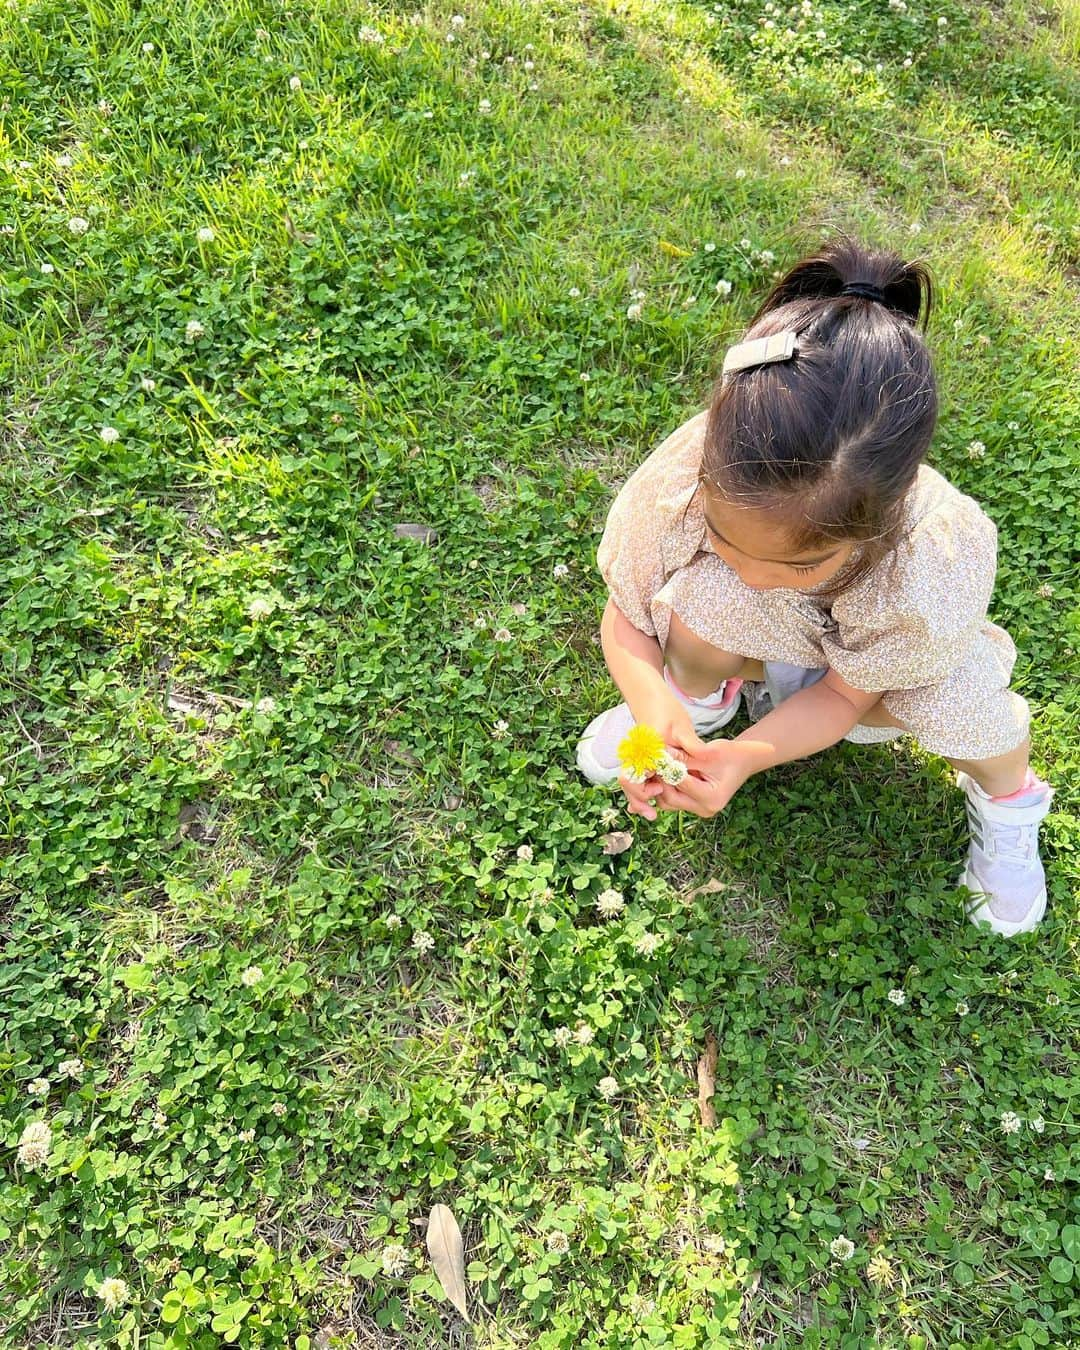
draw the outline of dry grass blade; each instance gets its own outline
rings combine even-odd
[[[715,1111],[710,1100],[715,1090],[715,1075],[717,1063],[718,1049],[714,1034],[710,1031],[706,1033],[705,1051],[698,1061],[697,1067],[698,1089],[698,1102],[702,1125],[715,1128],[716,1122]]]
[[[445,1293],[466,1322],[470,1321],[466,1307],[463,1244],[460,1229],[452,1212],[446,1205],[436,1204],[432,1208],[429,1216],[426,1239],[428,1252],[436,1274]]]

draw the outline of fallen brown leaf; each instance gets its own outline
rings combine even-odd
[[[447,1296],[466,1322],[470,1321],[467,1310],[465,1294],[463,1242],[458,1224],[450,1208],[442,1204],[435,1204],[430,1212],[426,1237],[427,1249],[440,1284]]]
[[[718,892],[727,889],[727,884],[712,877],[710,880],[695,888],[686,895],[685,899],[685,903],[690,904],[698,895]]]
[[[628,831],[615,831],[601,837],[602,852],[607,855],[616,855],[626,851],[633,845],[633,834]]]

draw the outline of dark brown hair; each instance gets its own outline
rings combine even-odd
[[[869,249],[842,233],[779,278],[751,320],[744,341],[792,329],[798,336],[794,357],[734,372],[716,381],[708,413],[699,481],[727,502],[777,513],[788,531],[796,553],[831,543],[856,541],[859,546],[851,564],[817,594],[832,595],[865,575],[895,544],[903,519],[903,500],[930,445],[938,415],[938,397],[931,359],[924,337],[932,302],[932,279],[924,262],[907,262],[895,251]],[[874,284],[884,292],[884,301],[838,292],[853,282]]]

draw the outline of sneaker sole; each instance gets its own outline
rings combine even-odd
[[[1047,902],[1047,892],[1045,886],[1033,903],[1031,908],[1023,920],[1011,922],[999,918],[992,913],[986,900],[972,905],[967,911],[969,921],[980,927],[988,927],[998,934],[1008,937],[1034,929],[1044,916]],[[970,876],[966,865],[959,878],[959,885],[965,887],[976,895],[986,895]]]

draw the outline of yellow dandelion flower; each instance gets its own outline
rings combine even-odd
[[[627,777],[636,782],[644,781],[658,766],[661,757],[665,751],[664,741],[653,728],[645,724],[634,725],[616,748],[621,767]]]

